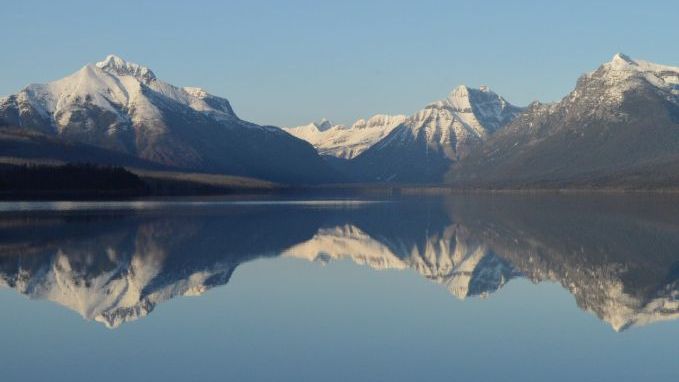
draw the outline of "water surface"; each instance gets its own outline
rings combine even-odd
[[[52,378],[77,381],[220,380],[514,380],[599,381],[674,380],[678,379],[679,299],[679,205],[673,197],[613,196],[485,196],[334,200],[179,200],[115,202],[0,203],[0,324],[2,381],[37,381]]]

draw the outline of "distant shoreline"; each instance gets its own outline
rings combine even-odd
[[[6,164],[0,165],[0,200],[9,201],[38,200],[124,200],[142,198],[228,196],[266,196],[301,197],[400,196],[468,194],[561,195],[595,194],[658,195],[679,193],[679,187],[624,188],[620,187],[525,187],[507,188],[461,187],[432,184],[354,183],[310,185],[285,185],[249,178],[215,174],[169,171],[156,171],[87,164],[62,164],[58,165],[36,164]]]
[[[307,198],[320,197],[334,197],[338,198],[362,196],[366,197],[431,196],[462,195],[493,195],[540,196],[557,195],[570,196],[581,195],[642,196],[679,195],[679,189],[463,189],[433,186],[431,187],[374,185],[376,186],[344,186],[338,187],[316,186],[285,186],[270,188],[231,188],[215,189],[205,188],[168,190],[161,192],[136,192],[96,190],[48,191],[35,190],[18,192],[14,191],[0,191],[0,201],[12,202],[27,201],[88,200],[98,201],[113,200],[158,199],[170,197],[299,197]]]

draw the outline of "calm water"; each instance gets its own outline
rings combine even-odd
[[[666,197],[578,196],[463,196],[380,200],[310,201],[177,201],[94,203],[0,203],[0,381],[163,381],[392,381],[478,380],[529,381],[612,381],[679,380],[679,234],[679,200]]]

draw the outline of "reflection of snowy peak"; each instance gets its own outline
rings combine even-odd
[[[387,246],[374,239],[357,227],[350,225],[320,229],[310,240],[300,243],[284,251],[281,255],[305,259],[311,261],[319,261],[324,262],[344,258],[350,258],[358,264],[367,265],[375,269],[403,269],[407,267],[399,257],[395,256]]]
[[[32,298],[51,300],[110,327],[148,315],[156,305],[177,296],[198,295],[213,287],[226,284],[237,265],[264,256],[281,256],[324,262],[342,258],[379,270],[408,270],[444,286],[457,298],[488,295],[500,289],[511,279],[522,276],[534,282],[554,281],[574,296],[577,306],[611,325],[617,331],[658,321],[679,319],[679,259],[675,253],[679,245],[679,208],[674,200],[618,200],[614,196],[565,198],[511,196],[491,195],[466,195],[420,203],[414,200],[389,203],[366,203],[343,209],[291,204],[209,206],[198,214],[193,209],[164,212],[59,215],[38,213],[34,216],[13,217],[11,213],[0,217],[0,286],[12,288]]]
[[[528,256],[524,254],[518,255],[524,258],[517,261],[516,257],[510,256],[511,261],[528,277],[537,282],[550,281],[561,284],[565,288],[574,296],[579,308],[592,313],[607,323],[616,331],[621,331],[633,326],[642,326],[655,322],[679,319],[679,281],[663,286],[661,290],[651,295],[641,295],[629,290],[624,279],[628,270],[621,264],[610,264],[600,267],[584,267],[579,263],[570,264],[566,262],[554,264],[534,256]]]
[[[573,295],[578,306],[608,323],[617,331],[654,322],[679,319],[679,276],[676,249],[679,245],[679,225],[676,220],[675,200],[624,198],[624,206],[614,196],[602,197],[545,198],[545,200],[516,196],[503,199],[485,198],[452,207],[457,213],[457,221],[468,229],[474,238],[485,243],[492,252],[509,263],[525,277],[535,282],[551,281],[560,284]]]
[[[172,274],[163,273],[164,260],[167,254],[163,248],[153,243],[138,243],[133,253],[121,253],[119,248],[107,247],[104,254],[86,253],[64,249],[57,249],[50,261],[40,263],[38,267],[23,268],[20,264],[15,274],[0,273],[0,286],[10,286],[32,298],[50,300],[77,312],[85,319],[101,322],[112,329],[124,323],[146,316],[158,304],[178,296],[186,296],[199,295],[215,285],[215,280],[220,280],[217,285],[226,284],[236,265],[227,263],[218,263],[207,269],[187,270],[186,275],[179,275],[165,283],[158,283],[159,279],[172,278]]]
[[[426,278],[443,285],[455,296],[462,299],[468,296],[479,295],[486,295],[500,288],[509,279],[517,275],[508,263],[494,257],[483,245],[470,243],[454,226],[449,227],[439,235],[435,234],[427,237],[423,245],[403,242],[397,238],[389,242],[381,242],[373,238],[356,226],[347,225],[337,227],[320,229],[311,239],[286,250],[282,255],[316,261],[326,262],[332,259],[348,258],[358,264],[365,265],[377,270],[396,269],[412,269]]]
[[[587,291],[571,290],[581,307],[586,310],[593,312],[603,320],[609,323],[614,330],[620,331],[633,326],[641,326],[656,322],[679,319],[679,285],[675,285],[663,293],[656,296],[650,300],[646,300],[625,291],[625,285],[618,280],[612,280],[601,284],[594,290]]]

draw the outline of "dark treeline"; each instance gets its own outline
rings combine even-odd
[[[109,193],[140,194],[146,192],[147,186],[138,176],[121,167],[103,166],[77,163],[54,166],[29,164],[31,165],[0,165],[0,192],[7,193],[25,192],[34,194],[60,192],[97,193]]]

